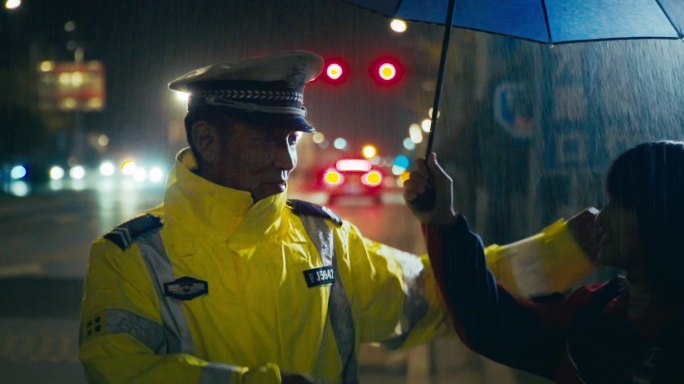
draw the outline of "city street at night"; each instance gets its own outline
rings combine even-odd
[[[0,0],[0,384],[171,383],[301,383],[472,384],[623,383],[663,383],[684,364],[684,235],[684,0],[238,0],[206,1]],[[423,229],[430,236],[430,263],[421,268],[418,260],[383,245],[427,257]],[[341,224],[330,211],[356,226],[324,225],[316,216]],[[160,217],[139,215],[156,207]]]

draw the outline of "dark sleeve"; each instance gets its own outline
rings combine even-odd
[[[424,231],[427,242],[429,255],[442,292],[452,315],[455,327],[463,342],[476,352],[503,364],[549,378],[554,380],[562,356],[564,345],[562,329],[548,325],[558,323],[550,319],[543,319],[539,316],[552,318],[560,315],[563,304],[563,296],[559,294],[546,297],[540,302],[515,297],[498,284],[492,274],[487,268],[483,244],[478,236],[470,230],[465,218],[460,214],[455,225],[447,227],[425,226]]]

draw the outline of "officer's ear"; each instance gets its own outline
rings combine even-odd
[[[195,149],[201,158],[201,163],[213,163],[219,160],[222,147],[222,138],[216,127],[206,121],[200,120],[191,126],[191,132],[192,144]]]

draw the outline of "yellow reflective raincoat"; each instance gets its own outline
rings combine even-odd
[[[353,382],[355,372],[344,371],[354,364],[361,342],[382,342],[391,347],[412,345],[425,341],[447,329],[446,310],[440,300],[437,286],[426,260],[364,238],[354,226],[345,221],[338,225],[329,220],[320,220],[331,234],[336,260],[333,272],[327,267],[319,250],[304,226],[302,218],[294,213],[284,193],[253,202],[249,193],[218,186],[194,174],[192,154],[187,149],[180,154],[169,178],[163,204],[129,225],[120,227],[93,244],[85,283],[81,319],[80,357],[90,382],[135,383],[279,383],[282,373],[304,373],[321,383]],[[331,305],[331,279],[338,283],[338,292],[347,305]]]
[[[565,220],[561,219],[544,229],[538,234],[511,244],[501,246],[493,244],[486,248],[485,252],[488,269],[495,275],[497,282],[503,285],[510,293],[520,296],[528,296],[548,292],[562,292],[578,286],[579,283],[593,272],[595,267],[586,255],[584,251],[574,238]]]

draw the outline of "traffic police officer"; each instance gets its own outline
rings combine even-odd
[[[307,378],[320,383],[356,382],[359,345],[363,342],[380,342],[389,347],[413,345],[429,339],[446,330],[445,311],[426,260],[365,238],[354,225],[340,219],[325,208],[287,198],[287,179],[297,164],[296,146],[301,132],[315,132],[307,119],[303,99],[304,85],[320,73],[323,59],[310,52],[290,52],[281,54],[215,64],[189,72],[169,84],[170,89],[192,93],[185,122],[190,148],[181,151],[168,179],[163,204],[111,231],[93,243],[84,291],[81,316],[80,357],[90,382],[275,383]]]

